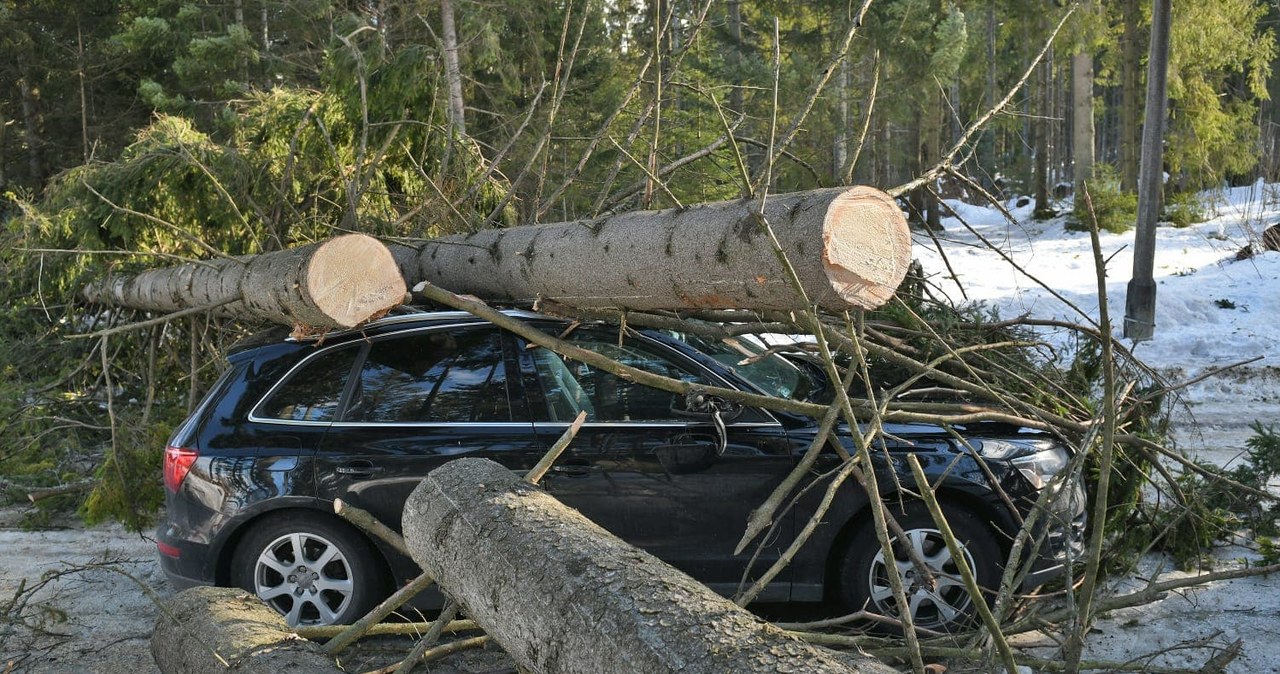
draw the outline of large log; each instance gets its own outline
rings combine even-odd
[[[709,308],[794,309],[804,308],[783,268],[750,199],[667,210],[630,212],[594,220],[495,229],[392,247],[410,287],[423,280],[460,294],[471,294],[489,300],[529,301],[549,298],[578,307],[612,307],[638,310]],[[811,301],[831,310],[878,307],[892,296],[911,263],[911,242],[907,222],[891,196],[873,188],[855,186],[768,197],[764,215],[797,273]]]
[[[403,531],[412,556],[470,616],[522,666],[540,674],[624,672],[699,674],[786,672],[891,674],[895,671],[869,657],[836,653],[800,641],[769,625],[649,554],[628,545],[491,460],[459,459],[431,472],[410,496],[403,517]]]
[[[130,275],[112,276],[86,286],[81,294],[91,302],[157,312],[173,312],[202,307],[216,307],[221,314],[324,329],[353,327],[404,301],[406,287],[389,250],[380,241],[362,234],[348,234],[322,242],[260,255],[195,262]]]
[[[281,615],[253,596],[239,589],[200,587],[187,590],[164,600],[150,643],[153,657],[160,671],[166,674],[203,674],[224,673],[230,670],[242,674],[342,674],[340,670],[316,643],[301,639],[290,631]]]

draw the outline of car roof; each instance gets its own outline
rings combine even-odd
[[[320,343],[332,343],[353,338],[362,338],[394,331],[401,326],[412,325],[429,325],[438,323],[485,322],[482,318],[468,312],[453,310],[411,310],[380,318],[349,329],[329,331],[315,334],[301,335],[293,334],[287,326],[276,326],[260,331],[232,345],[227,352],[228,357],[267,346],[283,344],[316,345]],[[505,315],[517,318],[532,320],[564,321],[565,319],[520,309],[500,310]]]
[[[409,323],[429,322],[462,321],[469,320],[482,321],[485,320],[469,312],[457,310],[445,311],[414,310],[404,313],[389,315],[347,330],[326,332],[320,335],[292,338],[296,341],[312,341],[353,334],[365,334],[372,330]],[[526,310],[509,309],[500,311],[503,315],[525,319],[564,320],[563,319]]]

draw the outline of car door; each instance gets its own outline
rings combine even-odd
[[[777,422],[762,411],[749,409],[726,425],[726,446],[720,451],[720,436],[708,417],[695,418],[682,414],[684,397],[634,383],[583,363],[567,360],[552,351],[523,345],[518,350],[535,431],[544,445],[554,443],[580,411],[588,412],[586,424],[543,482],[549,493],[622,539],[644,549],[727,595],[737,590],[755,548],[734,556],[751,510],[763,501],[793,466],[790,445]],[[630,334],[620,343],[617,331],[579,327],[566,338],[572,343],[640,369],[691,382],[710,383],[713,377],[705,368],[655,340]],[[750,575],[755,576],[776,560],[792,535],[790,517],[783,517],[775,537],[762,549]],[[789,578],[785,573],[771,587],[767,599],[789,599]],[[563,326],[546,327],[558,333]]]
[[[516,470],[528,470],[544,451],[534,432],[522,394],[512,395],[511,387],[519,385],[507,376],[512,359],[511,344],[498,329],[488,325],[423,327],[374,338],[366,345],[356,373],[348,387],[347,400],[340,418],[334,422],[321,444],[315,460],[317,495],[327,500],[339,499],[368,511],[394,530],[400,531],[402,510],[408,495],[431,470],[452,459],[468,456],[490,458]]]

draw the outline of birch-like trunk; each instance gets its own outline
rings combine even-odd
[[[448,111],[450,124],[456,132],[457,137],[466,136],[465,109],[462,91],[460,67],[454,10],[452,0],[440,0],[445,66],[449,100]]]
[[[1074,191],[1077,196],[1081,195],[1085,181],[1091,179],[1094,160],[1093,77],[1093,55],[1085,50],[1073,56],[1072,66],[1072,150]]]

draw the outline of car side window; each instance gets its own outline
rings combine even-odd
[[[458,332],[434,331],[375,341],[371,345],[355,386],[344,421],[380,423],[444,422],[503,422],[512,420],[507,389],[507,379],[500,333],[495,330],[471,330]]]
[[[263,418],[291,421],[322,422],[333,421],[338,410],[342,394],[359,348],[354,345],[334,349],[319,355],[293,371],[290,375],[259,407],[257,415]]]
[[[535,419],[561,422],[572,421],[581,410],[587,412],[587,421],[688,421],[672,411],[683,406],[682,396],[627,380],[581,362],[566,359],[549,349],[535,348],[532,354],[538,381],[546,402],[545,413],[534,412]],[[629,340],[619,346],[616,334],[604,334],[581,330],[573,333],[566,339],[576,345],[638,369],[687,382],[706,383],[703,377],[652,346],[637,340]]]

